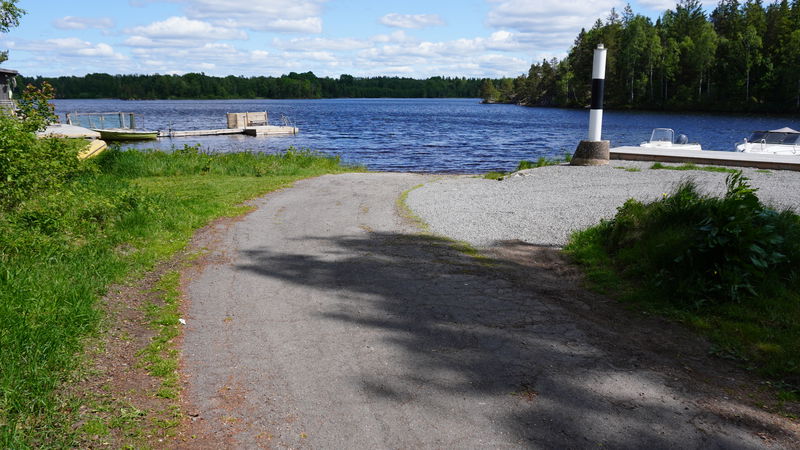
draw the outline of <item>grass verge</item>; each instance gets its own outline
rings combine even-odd
[[[354,170],[341,166],[338,159],[292,149],[278,156],[252,153],[205,155],[196,148],[189,147],[172,153],[113,150],[89,163],[97,167],[53,190],[46,190],[0,213],[0,387],[0,448],[74,447],[77,433],[71,422],[79,406],[62,388],[79,367],[86,337],[96,336],[102,313],[97,303],[111,283],[137,277],[184,247],[195,230],[217,217],[239,215],[248,209],[241,202],[287,185],[301,178]],[[169,354],[156,358],[154,348],[142,353],[154,373],[169,372]],[[172,311],[152,311],[167,322],[172,320]],[[168,376],[160,394],[173,395]],[[100,433],[100,423],[83,425]]]
[[[704,171],[708,172],[731,173],[736,173],[739,171],[733,168],[713,166],[699,166],[692,163],[688,163],[677,166],[666,165],[656,162],[649,169],[656,170],[666,170],[689,171]]]
[[[515,170],[511,172],[497,171],[488,172],[482,177],[485,179],[498,180],[502,180],[511,173],[527,169],[556,165],[570,162],[572,155],[566,152],[563,159],[540,157],[537,161],[521,160]]]
[[[424,184],[420,184],[405,191],[397,198],[396,205],[399,215],[407,220],[411,222],[422,231],[418,234],[433,246],[446,246],[467,257],[477,263],[486,267],[493,267],[497,262],[493,259],[484,255],[477,249],[467,242],[460,241],[432,233],[428,224],[411,210],[407,203],[408,196],[411,192],[424,186]]]

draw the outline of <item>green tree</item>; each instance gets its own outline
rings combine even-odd
[[[7,33],[10,29],[19,26],[20,18],[27,12],[17,6],[17,0],[2,0],[0,3],[0,33]],[[0,64],[8,59],[8,51],[0,51]]]
[[[762,40],[754,25],[747,25],[744,31],[737,36],[737,43],[742,59],[742,63],[745,73],[745,104],[751,101],[750,91],[751,83],[751,75],[753,67],[761,63],[762,59]]]
[[[493,83],[490,79],[484,79],[481,85],[480,92],[480,96],[485,103],[489,103],[494,102],[498,100],[500,95]]]

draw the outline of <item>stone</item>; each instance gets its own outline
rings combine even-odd
[[[570,163],[571,165],[580,166],[587,166],[606,165],[609,163],[610,155],[610,141],[606,140],[598,141],[593,141],[581,140],[574,154]]]

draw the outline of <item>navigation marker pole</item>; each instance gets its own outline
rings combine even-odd
[[[588,140],[581,140],[571,160],[571,165],[587,166],[592,165],[603,165],[608,164],[610,155],[609,151],[610,145],[609,141],[601,139],[605,79],[606,57],[607,51],[602,44],[598,44],[594,52],[592,80],[592,101],[589,120],[589,129]]]

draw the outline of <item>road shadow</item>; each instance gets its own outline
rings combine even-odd
[[[763,443],[756,432],[784,440],[794,432],[736,398],[721,399],[722,393],[739,382],[730,377],[740,372],[706,359],[707,344],[674,325],[625,310],[608,299],[585,291],[580,285],[580,273],[554,249],[517,242],[502,242],[485,256],[471,254],[450,241],[432,236],[373,233],[318,239],[323,254],[277,253],[263,247],[242,251],[246,261],[236,269],[323,291],[337,291],[338,303],[314,313],[319,319],[374,329],[395,351],[393,376],[371,373],[353,374],[360,389],[370,397],[398,407],[417,401],[458,413],[465,402],[487,400],[483,413],[519,446],[582,448],[601,445],[616,448],[737,448],[758,447]]]

